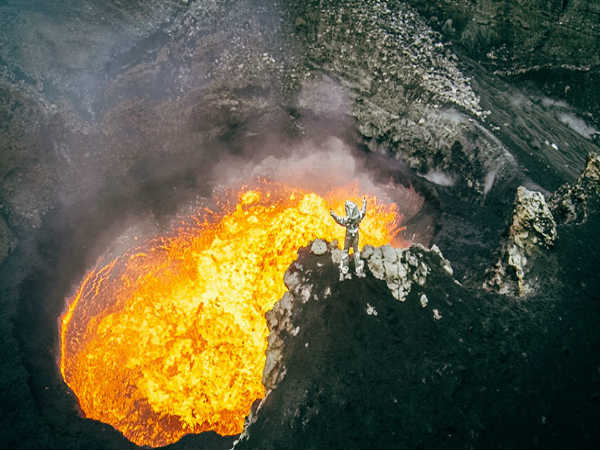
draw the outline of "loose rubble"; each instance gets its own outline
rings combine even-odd
[[[437,258],[436,262],[449,276],[453,276],[453,270],[448,260],[444,258],[438,247],[434,245],[431,249],[427,249],[420,244],[416,244],[407,249],[391,247],[389,244],[378,248],[366,245],[360,257],[366,260],[370,271],[375,278],[385,281],[393,297],[403,302],[413,289],[420,289],[424,287],[431,269],[431,257]]]
[[[489,112],[483,110],[468,78],[458,68],[456,55],[409,5],[370,0],[359,4],[348,2],[321,2],[318,31],[309,45],[308,57],[313,65],[334,76],[343,87],[359,131],[372,151],[393,154],[425,177],[432,172],[441,172],[449,179],[456,179],[468,189],[480,193],[484,192],[486,174],[511,162],[502,144],[481,126]]]
[[[327,244],[324,240],[320,239],[316,239],[311,246],[311,252],[316,255],[321,255],[327,252]]]

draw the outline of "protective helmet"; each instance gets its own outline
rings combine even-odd
[[[348,200],[349,201],[345,201],[345,206],[346,216],[351,219],[357,219],[359,216],[359,210],[357,205],[353,202]]]

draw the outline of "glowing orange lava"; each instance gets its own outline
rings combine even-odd
[[[63,378],[76,395],[84,416],[110,424],[137,445],[162,446],[175,442],[185,434],[213,430],[222,435],[238,434],[254,400],[264,396],[264,387],[261,382],[268,332],[264,315],[284,293],[283,273],[296,258],[297,249],[318,237],[343,242],[344,232],[329,216],[330,206],[343,215],[343,200],[353,199],[360,205],[359,191],[351,188],[338,189],[323,196],[273,183],[263,183],[256,190],[241,189],[235,206],[223,206],[223,212],[210,214],[210,219],[192,221],[167,238],[156,238],[87,273],[62,317],[60,368]],[[381,245],[392,241],[400,217],[394,204],[383,205],[369,196],[367,214],[361,225],[361,244]]]

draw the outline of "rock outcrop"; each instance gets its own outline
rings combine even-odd
[[[404,302],[410,293],[425,295],[422,292],[433,267],[441,267],[449,276],[453,276],[453,270],[449,261],[444,258],[439,248],[435,245],[428,249],[419,244],[415,244],[408,248],[394,248],[388,244],[382,247],[375,248],[371,246],[365,246],[361,255],[366,261],[372,275],[376,278],[385,281],[393,297],[398,300]],[[335,250],[333,256],[335,263],[336,257]]]
[[[498,447],[546,446],[573,438],[569,431],[583,424],[593,437],[595,422],[583,420],[585,412],[566,410],[563,402],[548,400],[548,392],[564,392],[580,401],[592,391],[572,392],[568,387],[590,377],[588,373],[573,372],[565,362],[574,352],[569,351],[572,344],[585,346],[586,367],[597,368],[591,355],[592,341],[572,337],[566,317],[571,309],[553,308],[546,302],[508,302],[504,296],[463,285],[450,276],[450,267],[437,250],[415,246],[399,250],[388,246],[363,249],[367,277],[339,281],[337,265],[332,261],[338,245],[327,244],[324,254],[321,240],[298,251],[298,258],[284,275],[288,291],[266,316],[270,331],[264,377],[267,395],[253,405],[242,434],[234,445],[235,450],[270,448],[420,448],[441,447],[461,448]],[[524,247],[540,225],[538,195],[522,191],[515,234]],[[553,238],[552,227],[541,227],[537,239],[549,245]],[[582,320],[589,326],[597,316],[587,314]],[[556,342],[571,342],[557,349]],[[526,228],[530,236],[522,236]]]
[[[267,324],[270,331],[262,380],[267,392],[265,398],[256,404],[247,418],[245,429],[256,420],[257,415],[271,393],[285,379],[287,372],[286,357],[291,341],[303,332],[301,323],[306,309],[315,308],[314,303],[328,302],[337,286],[359,281],[357,277],[350,281],[338,282],[338,269],[341,252],[336,241],[329,243],[318,238],[308,246],[299,250],[299,259],[292,263],[284,275],[284,282],[288,290],[272,309],[266,313]],[[397,248],[387,245],[381,247],[365,246],[361,254],[372,276],[371,280],[383,280],[388,291],[394,299],[416,305],[434,322],[444,319],[443,311],[444,307],[430,301],[432,289],[427,286],[428,278],[434,278],[433,284],[439,287],[439,278],[445,279],[444,284],[454,281],[452,277],[453,271],[449,261],[444,258],[439,248],[434,245],[430,250],[419,244],[415,244],[408,248]],[[364,313],[369,316],[379,316],[373,301],[364,303]],[[245,430],[240,439],[240,443],[248,438]]]
[[[536,260],[546,258],[545,251],[553,246],[557,237],[557,230],[555,221],[547,205],[544,197],[540,192],[530,191],[521,185],[517,190],[513,215],[513,220],[508,231],[508,236],[501,246],[499,260],[490,272],[488,279],[484,282],[484,287],[496,290],[500,293],[523,297],[533,294],[539,281],[535,266],[541,262]]]
[[[587,221],[590,210],[594,211],[598,211],[600,199],[600,158],[597,154],[591,153],[587,156],[586,166],[574,184],[566,183],[550,196],[548,203],[554,217],[559,224],[582,224]]]

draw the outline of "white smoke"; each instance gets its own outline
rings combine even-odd
[[[412,189],[386,179],[378,179],[373,172],[366,169],[361,158],[353,153],[349,147],[336,137],[328,137],[317,143],[309,141],[293,146],[286,155],[269,155],[258,161],[248,160],[246,156],[223,161],[216,166],[213,173],[220,185],[234,187],[250,184],[255,180],[263,178],[322,194],[336,188],[357,185],[360,194],[372,195],[386,203],[397,203],[398,209],[405,217],[411,217],[419,211],[423,204],[423,198]]]
[[[433,170],[421,176],[429,181],[438,185],[445,186],[454,186],[455,182],[454,178],[447,174],[440,171]]]
[[[574,114],[564,112],[559,114],[558,117],[559,121],[565,124],[570,127],[570,128],[584,137],[590,139],[592,135],[598,133],[598,130],[586,124],[584,120],[578,117]]]

